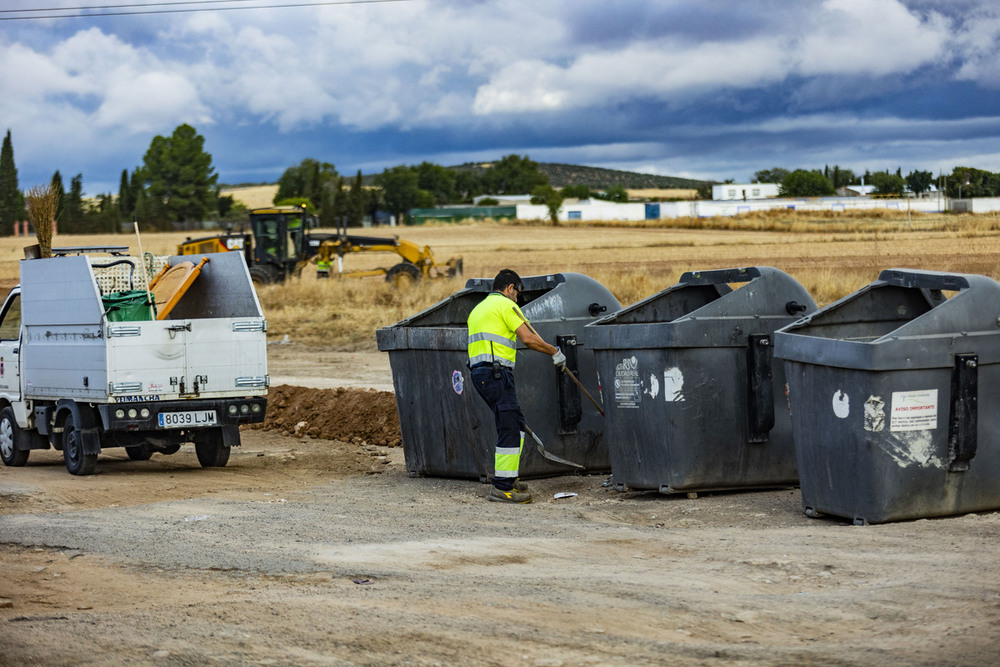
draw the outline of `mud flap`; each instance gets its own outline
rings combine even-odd
[[[226,447],[239,447],[241,444],[241,439],[239,429],[239,427],[235,425],[225,425],[221,427],[222,437],[222,444]]]

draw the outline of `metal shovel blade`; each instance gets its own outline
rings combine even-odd
[[[552,462],[582,470],[586,469],[583,465],[564,459],[548,452],[539,438],[530,428],[525,425],[525,432],[530,435],[536,444],[536,448],[542,457]]]

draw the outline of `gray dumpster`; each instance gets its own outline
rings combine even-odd
[[[784,379],[780,364],[772,364],[772,332],[815,309],[814,301],[802,286],[785,273],[769,266],[684,273],[675,286],[588,325],[585,338],[596,359],[606,408],[605,438],[608,442],[614,482],[621,488],[656,489],[663,493],[792,485],[797,483],[791,423],[784,405]],[[746,283],[734,291],[729,283]]]
[[[491,291],[492,279],[469,279],[464,289],[418,314],[376,332],[379,350],[389,353],[407,471],[413,476],[422,475],[485,480],[493,476],[496,433],[492,412],[472,387],[467,366],[467,318],[472,309]],[[583,466],[588,472],[607,472],[611,468],[603,435],[603,419],[568,376],[556,371],[550,357],[519,346],[515,374],[518,397],[527,422],[551,454]],[[589,277],[574,273],[523,277],[522,311],[545,341],[559,345],[567,357],[567,364],[594,398],[599,395],[592,353],[583,346],[583,328],[599,315],[619,309],[619,303],[607,289]],[[520,469],[523,478],[569,474],[578,470],[540,457],[531,438],[526,436]]]
[[[804,510],[811,517],[825,512],[863,524],[1000,509],[1000,430],[994,417],[1000,367],[1000,284],[982,276],[892,269],[883,271],[876,282],[776,333],[776,354],[785,363]],[[980,420],[977,403],[981,395],[987,408]]]

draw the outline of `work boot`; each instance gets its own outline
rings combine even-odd
[[[514,480],[513,489],[519,492],[529,492],[529,488],[527,484],[519,479]]]
[[[514,489],[507,491],[501,490],[492,486],[487,498],[489,501],[506,503],[521,504],[529,503],[533,500],[531,494],[526,492],[520,492]]]

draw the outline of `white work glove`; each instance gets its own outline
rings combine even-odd
[[[557,348],[557,352],[552,356],[552,360],[557,370],[562,371],[566,368],[566,356],[561,350]]]

